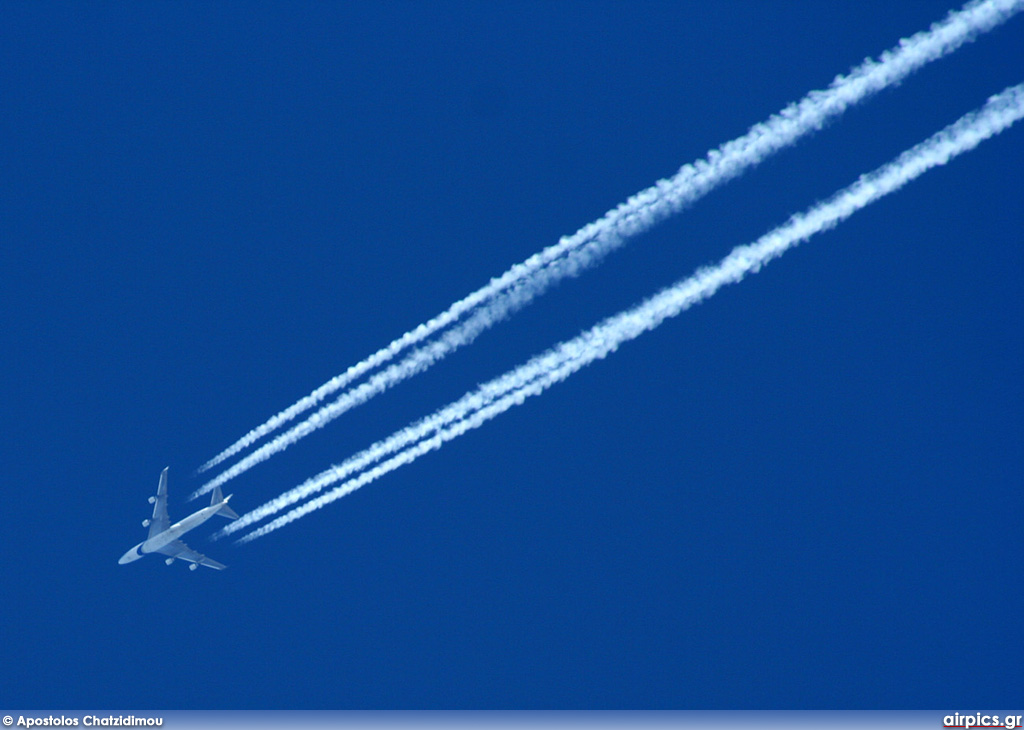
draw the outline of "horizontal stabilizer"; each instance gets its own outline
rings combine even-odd
[[[227,501],[232,495],[230,495],[226,498],[223,497],[222,492],[219,485],[214,489],[211,501],[211,506],[221,504],[221,507],[216,514],[232,519],[237,519],[240,517],[228,506]]]
[[[226,501],[221,505],[221,507],[217,514],[231,519],[238,519],[239,515],[228,505]]]

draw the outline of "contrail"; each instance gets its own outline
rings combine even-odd
[[[455,322],[474,309],[483,308],[438,343],[414,351],[367,390],[349,393],[306,421],[305,427],[293,430],[258,451],[247,465],[204,485],[189,497],[198,497],[305,436],[348,410],[428,367],[533,300],[558,281],[593,266],[632,237],[642,233],[691,204],[711,190],[737,176],[843,113],[846,108],[897,82],[924,65],[951,52],[1024,9],[1024,0],[976,0],[882,54],[878,61],[867,60],[844,77],[839,75],[825,91],[815,91],[750,129],[748,133],[709,152],[705,158],[682,167],[672,178],[661,180],[606,213],[603,217],[513,267],[441,314],[410,331],[254,429],[198,469],[201,473],[225,461],[375,368]]]
[[[634,308],[609,318],[577,337],[563,343],[485,385],[456,402],[374,446],[248,514],[217,535],[231,533],[343,478],[360,463],[370,463],[402,447],[387,444],[411,443],[415,434],[424,438],[388,460],[238,539],[239,544],[254,540],[348,494],[362,486],[477,427],[533,395],[537,395],[597,359],[604,358],[624,342],[632,340],[716,293],[725,284],[736,283],[813,235],[832,228],[865,206],[900,188],[929,169],[944,164],[1024,117],[1024,83],[990,98],[987,103],[875,171],[859,178],[856,182],[749,245],[737,247],[717,265],[698,270],[693,276],[668,288]],[[463,419],[449,422],[449,416],[464,410]]]
[[[532,380],[546,376],[564,363],[563,353],[551,351],[465,395],[460,399],[432,415],[405,428],[352,457],[340,465],[333,466],[299,486],[243,516],[215,534],[215,538],[233,533],[321,490],[327,485],[342,480],[387,456],[395,453],[443,427],[461,420],[489,405],[497,399],[521,388]]]

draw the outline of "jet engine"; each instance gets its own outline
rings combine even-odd
[[[146,519],[142,521],[142,525],[143,527],[147,527],[151,524],[151,520],[150,519]]]
[[[174,558],[172,556],[171,558],[167,558],[165,561],[166,565],[170,565],[174,562]]]
[[[198,565],[194,563],[189,566],[189,568],[192,572],[193,571],[197,569]]]

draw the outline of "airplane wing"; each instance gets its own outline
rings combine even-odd
[[[167,510],[167,492],[168,472],[169,466],[162,471],[160,476],[157,495],[156,494],[154,509],[149,528],[149,538],[167,530],[170,526],[170,522]]]
[[[176,540],[157,551],[161,553],[179,559],[220,570],[224,570],[227,566],[209,558],[190,548],[182,540]]]

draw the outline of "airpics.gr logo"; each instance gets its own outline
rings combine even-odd
[[[999,728],[1020,728],[1022,723],[1022,715],[1001,715],[997,714],[987,715],[979,712],[971,715],[963,715],[959,713],[943,716],[943,728],[971,728],[976,727]]]

